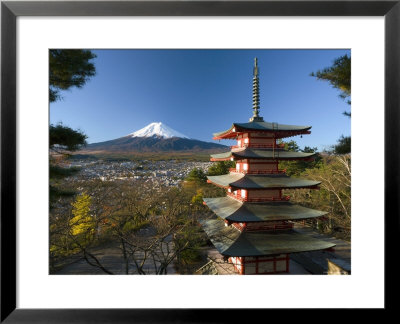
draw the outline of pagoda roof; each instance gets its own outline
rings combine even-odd
[[[294,230],[289,230],[272,232],[272,231],[249,232],[245,231],[241,232],[231,226],[225,226],[225,223],[220,219],[200,220],[201,225],[213,244],[222,255],[238,257],[249,256],[264,256],[288,253],[295,253],[322,250],[334,247],[335,244],[316,239],[307,235],[298,233]]]
[[[213,160],[228,160],[232,157],[236,159],[278,159],[282,160],[303,159],[309,158],[318,154],[316,153],[309,153],[288,151],[281,149],[253,149],[248,147],[243,149],[239,150],[230,151],[222,153],[210,155]]]
[[[209,176],[207,177],[210,181],[216,185],[223,187],[229,187],[241,189],[257,189],[294,188],[301,188],[314,187],[320,184],[321,182],[296,178],[292,178],[284,174],[264,175],[253,175],[238,173],[230,173],[225,175],[213,176]]]
[[[236,137],[236,132],[257,131],[266,132],[283,133],[295,133],[287,136],[286,134],[282,137],[284,137],[302,134],[308,134],[312,126],[305,126],[289,125],[259,121],[252,121],[245,123],[233,123],[231,127],[227,130],[220,132],[214,133],[214,139],[225,139],[232,138]],[[232,129],[235,128],[235,131]]]
[[[219,217],[234,222],[248,222],[271,221],[294,220],[298,220],[314,218],[323,216],[327,214],[327,212],[325,212],[308,208],[288,202],[274,202],[252,203],[241,202],[229,197],[219,197],[217,198],[205,198],[203,199],[207,206]]]

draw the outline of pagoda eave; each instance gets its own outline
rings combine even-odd
[[[225,189],[230,189],[234,191],[243,189],[248,190],[266,190],[264,189],[273,190],[280,190],[299,189],[320,190],[320,189],[319,185],[315,185],[305,186],[306,185],[300,186],[277,186],[261,187],[241,186],[230,185],[226,185],[219,183],[214,182],[208,179],[207,182],[208,184],[212,184],[218,187]]]
[[[218,187],[225,189],[229,189],[231,187],[228,185],[222,185],[218,183],[215,183],[208,179],[207,178],[207,183],[210,184],[212,184]]]
[[[335,244],[313,238],[307,235],[301,234],[293,230],[274,232],[249,232],[247,231],[241,232],[230,226],[225,226],[225,222],[220,219],[201,220],[200,223],[213,244],[222,255],[231,257],[264,256],[270,256],[282,254],[314,251],[323,250],[334,248]]]
[[[226,188],[241,189],[250,189],[254,190],[261,189],[294,189],[298,188],[309,189],[318,189],[318,186],[321,182],[311,180],[307,180],[294,178],[289,177],[285,175],[249,175],[243,174],[232,173],[218,176],[209,176],[207,177],[210,182],[218,186]]]
[[[309,157],[303,158],[278,158],[270,158],[254,157],[250,157],[252,158],[251,159],[255,159],[269,161],[274,161],[278,160],[287,161],[299,161],[299,160],[307,162],[311,162],[315,160],[315,158],[307,158]],[[232,157],[220,158],[210,158],[211,163],[212,162],[225,161],[239,161],[247,159],[250,159],[250,158],[233,156]]]
[[[228,157],[229,158],[219,158],[221,159],[215,158],[210,158],[211,163],[212,162],[223,161],[228,161],[232,159]]]
[[[271,135],[276,139],[281,138],[303,135],[311,134],[311,126],[280,125],[282,124],[263,122],[251,122],[247,123],[234,123],[228,130],[213,134],[213,140],[229,139],[233,139],[240,135],[247,133],[253,132],[257,132],[258,134]]]
[[[285,160],[302,160],[306,161],[310,160],[314,160],[317,153],[311,153],[297,152],[287,151],[280,149],[262,149],[247,147],[240,150],[232,150],[227,152],[215,154],[211,154],[211,161],[221,161],[234,160],[253,159],[270,161]]]
[[[307,135],[311,134],[311,131],[292,132],[284,131],[262,131],[264,132],[257,131],[258,134],[272,135],[273,138],[278,139],[297,136],[302,135]],[[239,136],[253,131],[251,130],[245,130],[247,131],[242,131],[230,132],[223,135],[215,136],[214,135],[213,140],[225,140],[223,139],[230,140],[235,139]]]
[[[234,186],[236,185],[225,186],[222,188],[229,188],[235,191],[236,190],[244,189],[248,190],[249,189],[258,191],[256,190],[272,189],[270,190],[277,189],[281,190],[298,189],[302,189],[319,190],[320,188],[318,183],[317,185],[313,185],[291,186],[273,185],[266,187],[262,187],[242,186]],[[218,186],[218,184],[214,183],[213,184]]]
[[[272,186],[267,188],[259,188],[243,187],[239,187],[227,185],[223,185],[216,183],[213,182],[209,180],[207,180],[207,183],[212,184],[220,188],[227,189],[229,190],[230,189],[233,191],[244,189],[245,190],[263,190],[267,189],[272,190],[282,190],[287,189],[285,190],[294,189],[302,189],[317,190],[321,189],[316,185],[317,186],[308,186],[310,187],[304,186],[299,187],[301,186],[295,187],[297,186],[287,187],[278,186],[276,187]]]
[[[235,199],[228,197],[219,197],[217,198],[203,198],[203,204],[205,205],[219,217],[231,222],[244,222],[277,221],[295,221],[309,219],[314,219],[323,217],[329,213],[317,210],[287,202],[275,202],[253,203],[240,202]]]

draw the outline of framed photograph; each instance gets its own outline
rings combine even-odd
[[[389,283],[394,277],[391,250],[394,245],[392,239],[398,235],[398,197],[399,113],[400,1],[126,1],[122,2],[102,1],[3,1],[1,5],[1,88],[1,157],[2,161],[1,234],[1,320],[7,323],[32,322],[72,323],[99,322],[224,322],[227,316],[247,316],[245,310],[263,312],[268,309],[299,308],[391,308]],[[181,138],[188,146],[192,136],[203,137],[186,125],[182,113],[192,117],[193,125],[200,130],[206,122],[219,131],[237,121],[230,113],[241,114],[232,108],[234,98],[227,98],[225,112],[208,119],[214,113],[198,106],[199,99],[219,92],[217,87],[212,87],[205,74],[212,66],[222,73],[227,73],[249,55],[259,57],[258,61],[252,57],[248,69],[252,80],[253,108],[249,107],[250,121],[265,124],[261,116],[277,119],[281,114],[280,124],[271,124],[273,134],[282,129],[288,115],[303,116],[302,106],[284,112],[280,106],[290,90],[267,72],[287,74],[317,57],[303,53],[330,53],[331,57],[351,55],[351,276],[345,276],[218,276],[93,276],[71,269],[60,273],[54,254],[66,253],[57,245],[64,237],[53,238],[55,223],[49,222],[49,165],[49,127],[66,117],[51,113],[53,101],[62,108],[63,102],[51,77],[54,49],[83,50],[82,55],[97,55],[102,66],[100,80],[108,80],[97,87],[98,100],[92,100],[96,95],[71,104],[77,123],[92,120],[104,125],[97,130],[98,145],[89,144],[86,155],[106,149],[103,142],[122,136],[130,126],[128,120],[112,126],[112,112],[129,114],[129,110],[108,109],[103,121],[99,116],[104,106],[123,105],[109,88],[121,86],[120,95],[129,97],[132,90],[144,105],[161,95],[158,83],[181,87],[181,97],[170,102],[167,111],[152,112],[150,108],[138,108],[136,112],[154,123],[159,116],[175,124],[172,128],[160,123],[133,127],[133,138],[149,133],[158,138]],[[88,232],[98,236],[99,227],[88,228],[87,217],[79,214],[85,203],[83,194],[73,202],[68,232],[74,236],[67,244],[67,250],[78,250],[99,273],[115,274],[85,248]],[[238,126],[242,133],[237,145],[271,145],[274,155],[277,142],[274,134],[273,145],[264,134],[263,144],[258,143],[255,129],[246,132],[246,124],[235,124],[228,131],[214,134],[214,139],[231,139]],[[259,114],[258,67],[262,78],[268,76],[269,84],[281,89]],[[250,199],[284,199],[281,191],[273,197],[250,197],[250,189],[236,188],[230,183],[229,193],[242,202]],[[113,178],[140,177],[149,172],[160,178],[169,171],[160,174],[147,166],[133,163],[137,173],[117,173]],[[309,93],[303,88],[290,98],[293,106],[303,98],[313,97],[322,106],[330,106],[329,100],[318,98],[319,90]],[[267,272],[286,272],[290,259],[279,259],[272,250],[273,268],[263,265]],[[228,172],[251,174],[256,163],[248,157]],[[197,92],[187,88],[181,78],[200,76]],[[333,119],[321,113],[318,120],[342,132]],[[308,129],[294,130],[290,127],[281,137],[308,134]],[[101,221],[105,228],[115,228],[115,219],[102,216]],[[126,244],[137,246],[123,232],[113,231]],[[220,202],[204,199],[218,216]],[[235,263],[236,271],[245,274],[243,258]],[[143,271],[136,262],[132,271],[126,263],[126,274]],[[215,161],[234,158],[220,153],[212,157]],[[309,182],[292,188],[314,188],[317,184]],[[126,79],[127,72],[139,75],[136,81]],[[63,148],[50,140],[50,148],[59,150]],[[318,132],[321,143],[328,129]],[[347,92],[343,86],[337,86],[344,98]],[[183,110],[171,108],[180,100]],[[155,80],[157,69],[165,79]],[[294,62],[295,57],[304,54],[307,58]],[[173,182],[178,178],[174,174],[165,181]],[[253,250],[262,249],[253,240]],[[257,263],[254,271],[258,274],[261,266]],[[97,174],[103,182],[107,175]],[[128,89],[122,82],[132,82]],[[368,294],[364,289],[368,280]],[[229,298],[234,290],[236,298]],[[155,265],[156,271],[165,271]],[[241,297],[245,291],[250,297]],[[135,65],[128,60],[140,62]],[[299,125],[291,121],[286,124]]]

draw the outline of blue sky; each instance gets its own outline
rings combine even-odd
[[[233,122],[247,122],[252,115],[252,71],[255,57],[257,57],[260,73],[260,114],[265,121],[296,125],[312,125],[311,135],[293,138],[301,147],[310,146],[322,149],[334,144],[341,135],[350,135],[351,120],[341,113],[351,107],[338,97],[339,91],[332,88],[328,82],[316,80],[310,73],[332,65],[334,59],[345,54],[350,54],[350,50],[93,50],[97,57],[93,61],[96,67],[97,74],[81,89],[74,88],[61,93],[63,100],[50,104],[50,122],[55,124],[60,122],[75,129],[79,128],[88,135],[88,143],[94,143],[121,137],[144,127],[150,123],[160,121],[191,138],[212,142],[212,134],[229,128]],[[226,141],[220,144],[231,144]]]

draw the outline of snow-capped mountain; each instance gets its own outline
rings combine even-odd
[[[161,122],[154,122],[137,131],[127,135],[127,136],[136,137],[149,137],[156,136],[166,138],[178,137],[181,138],[189,138],[189,137],[169,127]]]
[[[180,151],[189,152],[199,152],[206,151],[212,153],[226,151],[227,147],[220,144],[191,139],[187,136],[175,130],[160,122],[154,122],[143,128],[127,135],[123,137],[103,142],[90,144],[81,151],[108,153],[120,153],[149,152],[176,152]]]

